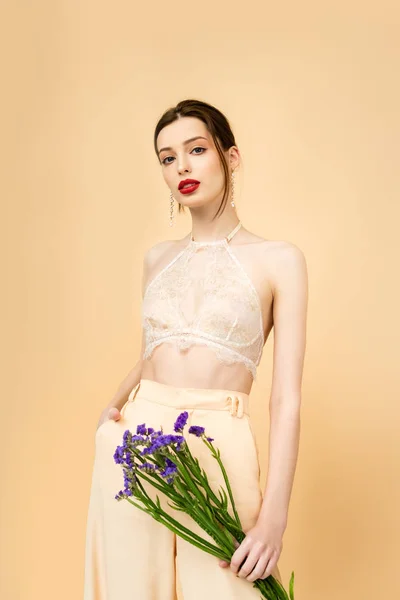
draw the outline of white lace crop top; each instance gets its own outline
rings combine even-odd
[[[241,226],[241,221],[226,238],[208,242],[197,242],[191,237],[187,245],[152,279],[145,290],[142,305],[142,319],[145,343],[143,358],[149,358],[155,347],[165,342],[175,343],[176,347],[183,350],[194,344],[201,344],[212,348],[221,362],[227,364],[242,362],[256,380],[256,371],[262,355],[264,343],[263,324],[259,295],[252,281],[230,247],[228,243]]]

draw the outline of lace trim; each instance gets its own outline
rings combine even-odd
[[[195,328],[186,328],[182,327],[177,331],[172,332],[168,331],[163,334],[159,332],[157,334],[157,339],[165,339],[172,336],[177,337],[185,336],[185,339],[189,338],[202,339],[203,338],[211,343],[215,343],[219,347],[223,345],[221,342],[221,338],[205,332],[202,330],[198,330]],[[229,341],[230,345],[240,349],[250,348],[256,344],[257,340],[261,340],[259,344],[260,348],[256,362],[257,365],[261,357],[261,353],[263,349],[263,339],[258,332],[250,341],[244,343],[242,342],[236,342],[230,339],[231,332],[236,325],[236,319],[231,328],[225,341]],[[144,317],[145,321],[149,321],[147,317]],[[152,343],[151,339],[149,343]]]
[[[176,334],[169,334],[148,344],[143,354],[143,359],[147,359],[150,358],[155,348],[165,342],[173,341],[179,350],[183,350],[189,348],[193,343],[206,346],[212,348],[220,362],[228,365],[240,363],[244,364],[250,373],[255,381],[257,378],[257,367],[259,363],[256,364],[251,360],[239,353],[233,350],[219,344],[208,339],[204,339],[192,334],[189,334],[184,338]]]

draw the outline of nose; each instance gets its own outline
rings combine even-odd
[[[181,174],[185,172],[190,172],[190,168],[188,164],[185,162],[183,158],[181,158],[178,163],[178,161],[177,160],[178,169],[178,173]]]
[[[242,418],[244,413],[243,406],[243,399],[239,396],[228,396],[228,399],[231,403],[230,412],[231,416],[235,416],[239,418]]]

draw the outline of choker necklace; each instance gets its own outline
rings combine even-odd
[[[229,242],[242,225],[241,221],[238,222],[238,223],[232,231],[226,236],[224,238],[210,241],[196,241],[193,239],[193,235],[191,231],[191,234],[190,241],[192,244],[201,245],[210,245],[219,244],[227,242]]]

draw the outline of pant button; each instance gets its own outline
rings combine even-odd
[[[231,398],[229,395],[228,400],[230,400],[231,404],[230,412],[231,416],[237,416],[237,402],[238,398],[236,396],[232,397]]]

